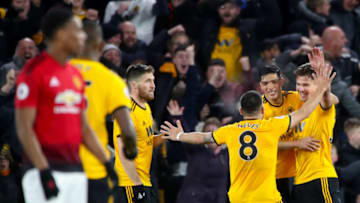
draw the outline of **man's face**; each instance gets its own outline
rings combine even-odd
[[[85,44],[86,37],[87,37],[85,32],[84,32],[82,28],[82,24],[79,18],[75,17],[73,17],[60,31],[58,35],[57,33],[58,39],[58,40],[62,42],[63,45],[65,50],[71,55],[76,56],[80,54],[84,48]]]
[[[271,73],[261,77],[260,85],[261,89],[264,93],[266,98],[269,100],[274,101],[280,99],[282,95],[281,90],[282,92],[282,87],[283,83],[281,79],[276,73]]]
[[[139,97],[147,101],[150,101],[154,99],[155,84],[154,80],[155,80],[154,74],[152,73],[145,73],[136,81]]]
[[[215,84],[215,88],[219,88],[223,86],[225,83],[227,79],[226,76],[226,72],[225,67],[218,65],[214,65],[209,67],[206,74],[207,74],[207,79],[209,82],[210,78],[211,78],[215,76],[216,77]]]
[[[24,39],[19,42],[15,55],[23,59],[25,62],[30,59],[37,55],[37,49],[35,43],[30,39]]]
[[[72,4],[74,7],[78,7],[81,8],[83,5],[84,4],[84,0],[72,0]]]
[[[13,0],[12,3],[13,8],[17,11],[19,12],[24,10],[25,8],[25,6],[26,0]]]
[[[331,7],[331,5],[328,0],[325,0],[323,4],[316,8],[317,13],[322,14],[326,16],[329,16],[329,12]]]
[[[343,8],[347,11],[352,11],[359,3],[359,1],[357,0],[343,0]]]
[[[176,52],[174,57],[173,58],[173,62],[175,65],[177,70],[180,74],[185,75],[187,72],[189,68],[189,64],[188,53],[185,51],[181,50]]]
[[[228,25],[232,24],[232,23],[237,17],[240,13],[240,8],[236,5],[233,3],[226,3],[222,5],[218,8],[218,13],[220,17],[222,20],[223,24]]]
[[[119,51],[115,49],[111,49],[107,51],[103,54],[103,57],[110,61],[115,65],[119,67],[121,64],[121,59]]]
[[[315,92],[316,88],[316,86],[312,78],[308,76],[297,76],[296,79],[296,89],[298,92],[300,96],[301,101],[305,102],[309,99],[309,95]]]
[[[122,24],[121,24],[120,28],[122,32],[122,41],[126,46],[130,48],[134,47],[137,41],[136,30],[135,26],[132,24],[128,23],[124,23]]]
[[[360,127],[357,127],[353,128],[347,131],[347,135],[351,144],[358,149],[360,149]]]

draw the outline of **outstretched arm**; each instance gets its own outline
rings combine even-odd
[[[166,136],[161,137],[164,139],[168,139],[174,141],[178,141],[193,144],[202,144],[213,143],[215,142],[212,136],[212,133],[193,132],[189,133],[184,133],[182,126],[180,121],[176,121],[176,126],[173,126],[170,122],[166,121],[165,121],[163,125],[161,125],[161,129],[160,132],[165,134]]]

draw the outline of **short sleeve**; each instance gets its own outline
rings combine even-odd
[[[229,126],[225,126],[221,127],[212,133],[213,138],[215,142],[217,145],[221,145],[226,143],[226,139],[227,135],[231,134],[231,126],[227,125]]]
[[[131,102],[129,92],[127,87],[124,81],[118,76],[113,73],[111,73],[111,83],[109,89],[110,91],[108,95],[107,100],[108,113],[112,113],[117,109],[121,107],[126,107],[130,109],[131,107]]]
[[[38,103],[39,97],[39,92],[41,80],[37,77],[36,76],[34,72],[30,73],[26,73],[23,72],[18,76],[16,88],[15,105],[15,108],[33,107],[36,108]]]
[[[279,131],[279,136],[283,135],[284,134],[290,130],[291,116],[289,115],[282,115],[284,116],[279,116],[270,118],[269,121],[269,127],[272,128],[276,127],[277,131],[278,133]]]

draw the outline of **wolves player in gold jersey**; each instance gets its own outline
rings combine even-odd
[[[122,127],[119,128],[118,124],[114,121],[114,127],[113,138],[116,151],[115,162],[115,169],[119,176],[119,183],[117,189],[117,196],[119,199],[115,202],[120,203],[136,202],[140,201],[146,203],[153,203],[155,200],[152,194],[152,186],[150,180],[150,167],[152,159],[153,146],[156,146],[163,141],[160,136],[155,138],[154,139],[153,126],[153,121],[150,106],[146,103],[154,99],[155,84],[154,83],[154,69],[150,66],[139,64],[130,66],[127,70],[126,77],[129,88],[130,86],[131,104],[131,117],[135,125],[137,137],[137,142],[138,156],[134,161],[120,160],[118,154],[121,143],[118,142],[119,136],[122,132]],[[129,177],[129,175],[136,175],[136,179]],[[133,169],[129,170],[123,166],[128,166]]]
[[[80,57],[71,61],[72,64],[79,68],[83,77],[86,82],[85,94],[87,99],[87,114],[90,125],[95,132],[104,148],[107,148],[108,140],[108,135],[106,130],[105,119],[106,115],[112,114],[123,129],[122,138],[125,148],[124,153],[127,158],[133,159],[136,155],[136,137],[135,130],[130,117],[130,99],[126,85],[120,77],[98,62],[100,56],[103,48],[102,34],[101,27],[94,22],[89,21],[85,21],[83,28],[87,35],[86,45],[84,51]],[[109,196],[108,182],[106,178],[106,170],[102,165],[85,147],[80,146],[80,157],[86,174],[89,180],[88,185],[88,203],[104,203],[108,202]]]
[[[314,138],[320,140],[320,147],[318,151],[312,152],[303,151],[299,150],[295,150],[296,169],[297,171],[294,182],[293,197],[296,202],[314,202],[337,203],[341,202],[338,178],[331,160],[331,144],[333,137],[333,129],[335,122],[335,114],[334,99],[329,86],[323,97],[321,102],[311,114],[308,118],[301,122],[301,129],[295,133],[296,140],[308,136],[314,136]],[[324,56],[318,49],[317,52],[310,57],[311,64],[305,64],[296,69],[296,88],[300,95],[300,99],[305,102],[313,99],[312,95],[316,88],[316,84],[313,76],[315,72],[319,72],[318,67],[323,67],[325,63]],[[312,58],[319,58],[322,60],[315,60]]]
[[[290,129],[308,116],[318,105],[335,75],[331,76],[332,67],[326,67],[314,78],[317,85],[316,91],[311,95],[313,99],[306,101],[299,110],[288,115],[277,117],[273,117],[267,120],[263,119],[264,110],[261,96],[258,92],[250,91],[244,94],[240,100],[240,113],[244,116],[244,121],[239,122],[222,127],[212,133],[200,133],[196,132],[190,133],[184,133],[179,120],[175,126],[166,121],[164,125],[161,125],[161,132],[167,135],[162,138],[194,144],[214,143],[221,144],[227,144],[229,152],[229,161],[231,185],[228,194],[231,203],[259,202],[266,203],[272,203],[281,202],[281,197],[279,192],[277,191],[275,178],[277,153],[278,147],[278,139]]]
[[[270,117],[285,115],[291,113],[296,110],[300,109],[303,103],[300,99],[299,93],[292,91],[282,91],[283,80],[280,68],[273,64],[263,67],[260,71],[260,86],[264,94],[263,97],[264,119],[272,118]],[[318,148],[318,140],[316,140],[311,137],[306,137],[299,140],[295,140],[293,134],[293,130],[299,130],[295,127],[285,134],[280,137],[279,147],[276,170],[277,188],[281,194],[284,203],[290,202],[292,184],[290,178],[294,178],[296,173],[295,162],[295,155],[294,148],[311,151],[316,151]]]

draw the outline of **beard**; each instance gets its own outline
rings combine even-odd
[[[144,100],[148,102],[154,99],[154,92],[151,92],[140,89],[139,93],[139,97]]]

